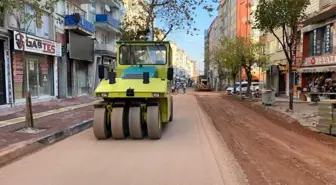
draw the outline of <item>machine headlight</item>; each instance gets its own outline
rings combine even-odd
[[[152,96],[155,97],[160,97],[160,94],[158,93],[153,93]]]
[[[101,93],[101,96],[104,97],[108,97],[108,94],[106,93]]]

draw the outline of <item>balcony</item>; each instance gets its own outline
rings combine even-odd
[[[117,8],[120,9],[122,5],[120,1],[121,0],[100,0],[101,3],[104,4],[108,5],[113,8]]]
[[[320,0],[320,11],[310,17],[309,17],[304,21],[301,23],[306,26],[306,25],[315,24],[326,20],[336,15],[336,0]]]
[[[114,44],[106,44],[96,43],[95,46],[95,54],[97,54],[107,56],[116,57],[116,45]]]
[[[112,31],[116,32],[120,32],[120,22],[117,20],[111,17],[110,15],[106,14],[98,14],[97,13],[96,18],[95,26],[109,32]]]
[[[319,2],[320,10],[322,10],[330,6],[335,5],[336,5],[336,0],[320,0]]]
[[[94,33],[95,29],[94,25],[87,20],[82,16],[80,16],[77,14],[73,14],[71,15],[66,15],[65,18],[65,29],[74,31],[75,32],[82,35],[90,36]]]

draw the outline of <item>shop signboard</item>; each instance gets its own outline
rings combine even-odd
[[[331,41],[331,35],[332,37],[331,30],[331,26],[330,24],[326,26],[325,45],[325,51],[326,53],[330,53],[331,51],[331,46],[332,48]]]
[[[312,55],[315,56],[317,52],[317,29],[314,29],[313,34],[313,44],[312,48],[313,46],[312,51]]]
[[[14,32],[14,49],[23,51],[23,43],[25,47],[25,51],[35,53],[47,55],[57,56],[61,56],[62,53],[61,48],[61,43],[59,43],[49,40],[33,36],[15,31]]]
[[[335,65],[336,63],[336,54],[330,54],[332,55],[327,55],[319,56],[309,57],[305,58],[305,59],[302,64],[301,66],[313,66],[330,65]]]

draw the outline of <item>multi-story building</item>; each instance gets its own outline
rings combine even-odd
[[[286,65],[287,61],[281,45],[273,34],[269,33],[265,35],[266,54],[269,56],[269,61],[268,65],[270,66],[268,71],[267,72],[266,82],[271,86],[275,88],[278,95],[281,94],[285,94],[286,92]],[[279,29],[274,32],[281,38],[282,36],[282,30]]]
[[[221,31],[218,26],[218,24],[219,20],[217,16],[213,21],[209,29],[208,36],[209,34],[209,51],[208,55],[209,59],[209,67],[208,76],[210,80],[210,83],[213,89],[217,89],[218,87],[219,78],[218,73],[218,67],[217,62],[215,58],[215,54],[217,47],[218,49],[220,31]]]
[[[61,71],[59,80],[65,82],[60,84],[62,90],[60,94],[61,97],[67,97],[76,96],[84,94],[92,93],[99,82],[99,80],[96,73],[98,64],[115,64],[116,52],[116,48],[115,44],[120,27],[119,26],[119,22],[121,14],[120,9],[122,4],[118,1],[105,1],[101,0],[93,2],[86,0],[82,0],[78,2],[73,1],[65,2],[65,6],[63,16],[65,17],[64,32],[67,41],[67,47],[68,55],[66,61],[61,61],[60,70]],[[80,17],[80,22],[76,21],[76,16]]]
[[[207,28],[204,32],[204,62],[203,60],[204,66],[204,74],[208,80],[209,78],[208,72],[209,70],[209,32]]]
[[[267,75],[266,80],[269,85],[273,86],[276,90],[278,95],[289,95],[289,81],[288,66],[286,57],[283,51],[282,47],[278,41],[271,32],[266,34],[265,33],[266,49],[267,55],[268,53],[270,57],[269,64],[269,68],[267,71]],[[299,24],[299,31],[297,40],[295,48],[296,52],[296,59],[293,65],[293,77],[294,91],[294,95],[297,95],[297,88],[295,87],[301,86],[301,80],[302,75],[297,70],[297,66],[301,65],[302,57],[307,56],[305,51],[306,47],[310,52],[312,47],[307,47],[307,38],[308,38],[307,33],[312,33],[315,28],[320,27],[316,25],[308,25],[302,28]],[[317,12],[324,9],[320,9],[320,2],[325,2],[321,0],[310,0],[310,4],[305,11],[306,15],[311,18],[307,18],[306,25],[310,21],[315,21],[318,16]],[[274,31],[279,38],[282,38],[282,29],[279,29]]]
[[[304,26],[300,30],[300,37],[297,48],[296,57],[296,64],[299,68],[295,79],[296,85],[306,90],[308,89],[309,85],[313,84],[315,79],[319,79],[323,78],[326,79],[331,78],[334,82],[336,79],[336,12],[336,0],[311,0],[310,10],[308,11],[309,17],[303,22]]]
[[[53,99],[77,96],[92,93],[98,81],[96,78],[97,65],[103,62],[106,63],[112,62],[116,55],[115,48],[116,36],[119,30],[120,9],[121,5],[119,1],[114,1],[99,0],[94,3],[88,0],[72,1],[62,0],[58,2],[53,16],[45,12],[42,16],[42,22],[33,20],[27,24],[19,24],[13,16],[9,16],[1,20],[0,29],[0,104],[15,104],[25,101],[26,92],[30,91],[34,101],[43,101]],[[27,13],[35,14],[35,11],[27,5],[23,10]],[[60,23],[58,19],[64,19]],[[24,51],[21,43],[24,43]],[[8,39],[12,37],[12,41]]]

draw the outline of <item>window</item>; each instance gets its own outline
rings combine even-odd
[[[24,17],[22,17],[26,14],[29,14],[34,15],[35,13],[34,9],[28,5],[26,5],[23,9],[22,11],[25,13],[21,14],[21,21],[22,21],[20,25],[20,30],[25,32],[26,31],[31,34],[35,35],[36,33],[36,29],[37,25],[36,24],[36,20],[32,20],[26,23],[27,24],[23,23]]]
[[[0,16],[0,27],[4,27],[4,17],[2,16]],[[0,8],[1,12],[3,9],[1,6]]]
[[[50,23],[51,19],[49,15],[48,14],[44,14],[42,17],[42,21],[41,26],[42,27],[36,28],[36,36],[42,37],[48,39],[51,37],[50,30],[51,28]]]
[[[95,20],[96,8],[96,4],[95,3],[91,3],[89,6],[88,19],[88,21],[94,24]]]
[[[313,39],[314,41],[313,36],[314,38],[313,34],[314,36],[313,32],[309,32],[308,34],[308,38],[306,47],[305,50],[306,48],[306,53],[307,57],[312,56],[313,56],[313,41],[314,43]]]
[[[141,64],[146,65],[162,65],[166,64],[166,48],[164,45],[146,46],[125,46],[125,45],[120,47],[120,64],[123,65],[137,65]]]
[[[65,13],[65,4],[64,0],[59,0],[57,3],[55,12],[60,15],[64,15]]]
[[[328,26],[322,27],[308,33],[308,39],[307,44],[305,49],[306,49],[307,56],[317,56],[329,53],[333,52],[332,51],[332,37],[330,25],[326,25]],[[315,31],[316,34],[314,34],[314,31]],[[316,44],[314,47],[314,43]],[[315,40],[314,38],[315,35]]]

